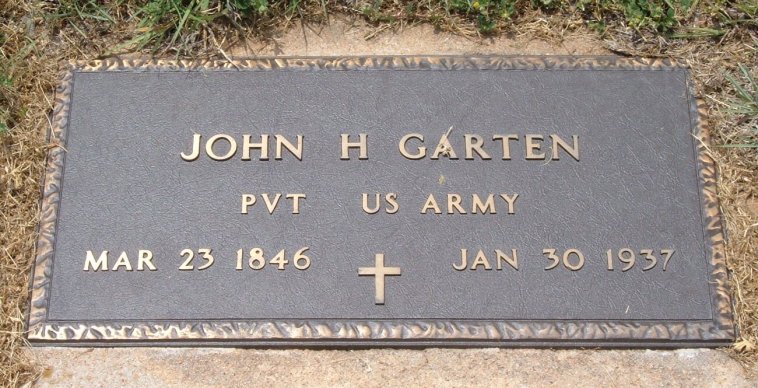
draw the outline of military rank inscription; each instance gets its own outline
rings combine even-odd
[[[28,317],[29,338],[34,344],[273,346],[721,346],[734,338],[713,162],[706,154],[707,130],[684,67],[665,61],[608,57],[378,57],[257,59],[228,62],[99,61],[73,64],[64,70],[56,95]]]

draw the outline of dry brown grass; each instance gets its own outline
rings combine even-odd
[[[24,340],[21,334],[24,330],[23,313],[25,309],[30,265],[33,256],[39,194],[39,182],[43,169],[45,141],[41,135],[47,124],[47,114],[50,109],[50,92],[52,88],[54,63],[45,63],[49,55],[44,54],[45,44],[34,46],[27,38],[27,9],[21,4],[11,2],[0,5],[0,21],[0,33],[5,41],[0,52],[1,68],[7,75],[19,80],[17,87],[0,89],[0,105],[10,107],[7,121],[13,129],[8,133],[0,136],[0,304],[2,308],[0,315],[0,385],[17,386],[32,380],[37,373],[33,365],[21,352]],[[30,50],[30,54],[24,55],[24,50]]]
[[[86,59],[106,55],[114,47],[128,39],[132,25],[123,21],[107,26],[97,21],[83,21],[75,26],[44,16],[56,7],[55,3],[26,0],[0,0],[0,70],[13,78],[12,87],[0,86],[0,108],[7,108],[8,113],[0,113],[0,118],[7,121],[11,131],[0,135],[0,320],[0,385],[17,386],[33,381],[39,372],[22,353],[23,313],[26,307],[29,270],[33,256],[40,184],[46,147],[43,135],[47,127],[59,61],[65,59]],[[676,58],[691,65],[699,94],[707,101],[714,143],[713,153],[720,165],[721,197],[728,233],[728,254],[741,337],[730,353],[750,367],[758,364],[758,187],[758,150],[754,148],[724,148],[717,145],[756,142],[756,118],[733,115],[728,108],[736,93],[724,74],[735,74],[738,62],[756,68],[758,61],[755,24],[727,26],[725,35],[719,39],[669,40],[650,33],[640,33],[618,21],[603,34],[607,48],[623,55],[664,56]],[[254,29],[242,30],[222,25],[202,29],[198,33],[175,44],[160,46],[161,55],[222,56],[218,48],[219,41],[231,46],[252,33],[264,36],[272,32],[266,26],[282,28],[298,20],[323,20],[323,9],[313,6],[288,19],[268,20]],[[585,27],[582,18],[574,12],[545,15],[538,11],[523,12],[515,24],[502,27],[502,33],[522,35],[559,42],[566,32]],[[478,32],[470,20],[460,16],[442,17],[432,9],[416,14],[412,20],[404,19],[402,8],[390,9],[397,16],[394,21],[376,19],[377,30],[387,30],[401,24],[422,21],[432,22],[440,28],[477,38]],[[355,12],[343,3],[328,3],[331,11]]]

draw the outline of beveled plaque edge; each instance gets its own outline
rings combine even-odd
[[[416,346],[481,344],[500,346],[624,346],[669,347],[678,345],[721,346],[733,342],[736,335],[728,284],[723,226],[717,192],[717,168],[709,153],[709,135],[705,118],[707,108],[703,101],[695,98],[688,78],[690,117],[696,151],[706,255],[710,270],[709,279],[713,319],[706,321],[634,321],[518,320],[301,320],[165,321],[59,322],[47,320],[57,219],[65,160],[65,146],[74,76],[77,72],[147,71],[268,71],[285,69],[298,71],[381,70],[593,70],[687,70],[672,59],[627,58],[612,56],[486,56],[469,57],[447,56],[375,56],[371,57],[288,57],[222,60],[167,60],[143,58],[73,61],[62,64],[51,121],[50,142],[43,183],[35,258],[30,285],[30,302],[27,315],[27,339],[34,344],[71,345],[81,344],[113,346],[198,344],[264,346],[362,346]]]

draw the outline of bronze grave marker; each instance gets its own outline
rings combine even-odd
[[[713,164],[707,153],[707,132],[685,68],[665,60],[624,59],[613,57],[380,57],[372,58],[279,58],[229,62],[99,61],[73,64],[62,73],[54,110],[28,319],[29,340],[36,344],[104,346],[125,345],[342,346],[512,346],[641,347],[722,346],[735,338]]]

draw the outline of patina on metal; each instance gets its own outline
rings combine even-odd
[[[54,108],[28,319],[29,339],[34,344],[104,346],[136,345],[291,346],[502,346],[645,347],[722,346],[735,338],[713,161],[708,155],[704,106],[694,98],[686,68],[669,60],[604,57],[429,57],[289,58],[212,61],[109,60],[72,63],[63,70]]]

